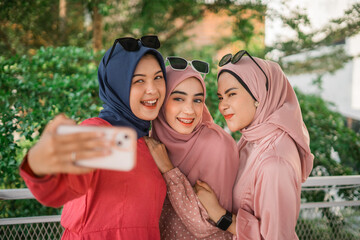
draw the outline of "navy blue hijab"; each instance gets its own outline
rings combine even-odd
[[[101,61],[98,69],[99,91],[100,99],[104,102],[103,109],[98,116],[115,126],[126,126],[131,127],[138,133],[138,139],[149,134],[150,121],[140,119],[134,115],[130,107],[130,91],[132,79],[135,70],[138,63],[143,56],[148,53],[154,55],[158,61],[163,73],[166,82],[166,73],[164,61],[162,55],[154,49],[145,47],[139,42],[140,49],[137,51],[127,51],[119,44],[117,44],[110,59],[105,69],[105,64],[112,49],[108,49]]]

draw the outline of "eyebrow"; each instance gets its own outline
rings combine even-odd
[[[133,78],[139,76],[145,77],[147,75],[143,74],[135,74],[134,73]],[[154,75],[158,74],[162,72],[162,70],[158,70],[160,71],[157,71]]]
[[[185,92],[181,91],[173,91],[170,95],[176,94],[187,95],[189,95]]]
[[[238,89],[234,87],[235,88],[230,88],[225,91],[225,95],[226,94],[231,91],[234,90]]]
[[[231,91],[234,90],[238,89],[234,87],[232,88],[230,88],[226,90],[224,94],[226,94]],[[222,95],[218,92],[217,95],[220,96]]]
[[[186,92],[180,91],[174,91],[169,95],[175,94],[187,95],[186,96],[188,95]],[[196,93],[198,94],[194,94],[194,96],[204,96],[204,93]]]

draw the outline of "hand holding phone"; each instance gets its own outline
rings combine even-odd
[[[111,154],[107,156],[95,158],[87,159],[80,159],[75,161],[76,165],[92,168],[107,169],[111,170],[128,171],[132,170],[136,164],[136,149],[137,137],[136,132],[132,129],[128,127],[102,127],[92,126],[70,125],[62,125],[57,128],[57,134],[67,134],[83,132],[95,132],[99,131],[104,133],[106,139],[110,141],[111,145]]]

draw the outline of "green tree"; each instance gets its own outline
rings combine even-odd
[[[77,46],[84,46],[89,39],[89,35],[84,26],[84,6],[77,1],[68,1],[67,8],[66,21],[59,16],[59,0],[55,1],[40,0],[36,1],[17,1],[6,0],[0,2],[0,50],[3,56],[11,56],[17,54],[33,53],[34,49],[39,49],[40,47],[72,45]]]

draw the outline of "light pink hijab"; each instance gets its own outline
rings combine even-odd
[[[298,150],[301,162],[301,178],[303,183],[312,171],[314,157],[311,153],[309,145],[310,141],[308,132],[302,118],[301,111],[297,98],[293,89],[279,65],[275,62],[254,58],[264,71],[268,78],[268,92],[266,89],[266,79],[264,74],[250,58],[244,56],[240,61],[234,64],[230,63],[222,67],[219,72],[226,70],[233,72],[242,79],[259,103],[258,107],[255,114],[254,119],[248,127],[241,130],[242,136],[238,143],[238,147],[240,152],[240,163],[247,159],[242,159],[241,150],[245,147],[247,142],[251,142],[266,139],[266,141],[261,141],[262,146],[257,147],[254,153],[249,153],[249,155],[256,156],[260,154],[268,146],[266,144],[278,136],[279,131],[286,132],[295,142]]]
[[[232,210],[232,192],[238,169],[239,163],[239,158],[236,143],[231,136],[220,127],[214,123],[212,118],[206,106],[204,105],[202,119],[191,134],[181,134],[177,132],[169,126],[165,119],[165,107],[171,93],[179,83],[191,77],[197,78],[200,82],[204,90],[204,96],[206,96],[206,89],[204,81],[200,74],[188,66],[186,70],[182,71],[173,70],[169,67],[166,68],[167,80],[167,92],[164,103],[157,118],[152,122],[152,136],[166,146],[171,162],[183,172],[193,186],[197,180],[202,180],[209,184],[215,192],[221,204],[228,210]]]

